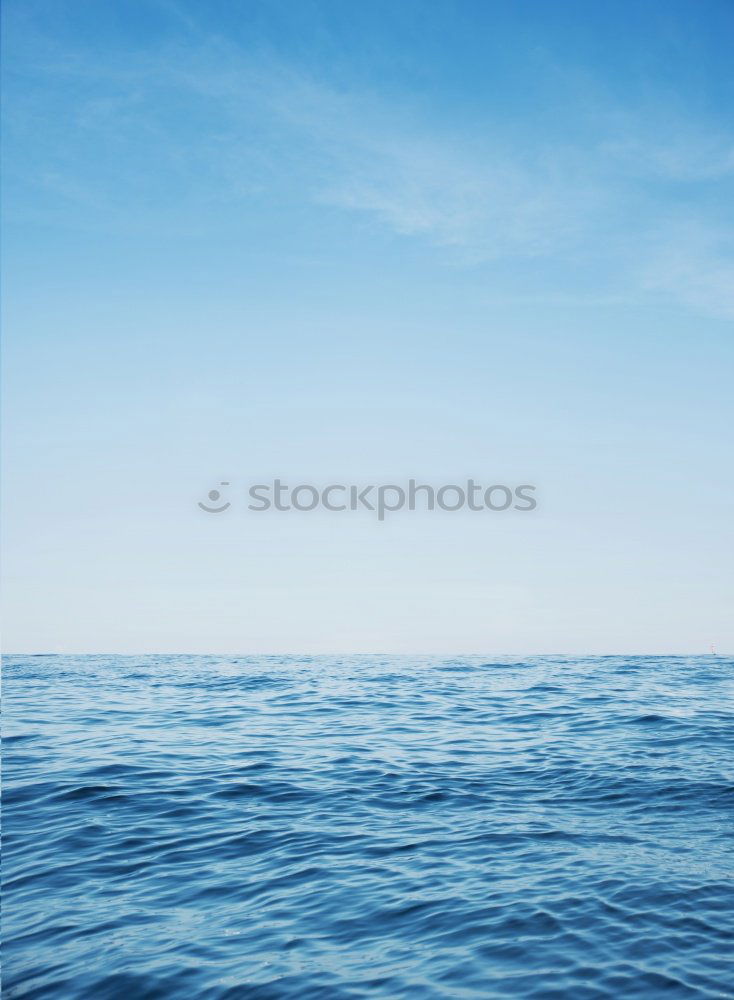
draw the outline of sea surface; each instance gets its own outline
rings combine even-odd
[[[104,1000],[334,998],[537,998],[561,1000],[734,997],[734,660],[720,657],[472,658],[363,657],[15,656],[4,664],[4,997]]]

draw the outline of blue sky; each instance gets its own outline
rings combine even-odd
[[[5,5],[5,647],[12,651],[385,652],[694,652],[732,649],[731,388],[734,306],[734,78],[728,65],[734,33],[734,9],[729,2],[410,2],[76,3],[9,0]],[[247,485],[277,477],[293,482],[466,481],[537,483],[540,503],[532,516],[399,513],[382,525],[360,515],[252,515],[243,499]],[[201,514],[195,503],[224,478],[238,502],[221,518]]]

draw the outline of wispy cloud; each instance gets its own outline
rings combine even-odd
[[[645,254],[640,257],[638,275],[641,287],[655,295],[683,303],[697,311],[725,318],[734,318],[734,233],[723,231],[694,219],[669,223],[656,233],[652,234]]]
[[[565,259],[571,271],[580,259],[593,260],[617,293],[676,303],[715,316],[734,317],[734,229],[723,216],[721,187],[734,181],[734,149],[729,137],[663,109],[643,109],[636,117],[610,108],[598,109],[597,137],[578,145],[543,143],[517,148],[492,133],[492,121],[477,123],[476,132],[463,136],[425,126],[404,110],[380,106],[373,97],[334,93],[309,81],[292,78],[273,103],[274,112],[321,152],[321,168],[310,181],[311,195],[321,201],[370,216],[399,235],[424,239],[449,252],[453,262],[486,263],[509,257]]]
[[[102,167],[77,177],[78,163],[47,141],[37,179],[62,197],[100,204],[110,173],[116,189],[155,190],[154,174],[175,175],[180,188],[216,189],[218,200],[235,200],[279,185],[303,192],[306,199],[358,214],[402,237],[427,241],[454,263],[487,264],[504,259],[548,259],[566,268],[569,286],[579,261],[595,263],[602,294],[608,291],[676,302],[713,315],[734,315],[732,231],[722,213],[721,187],[734,178],[734,146],[726,133],[653,106],[634,113],[609,106],[597,108],[595,126],[574,142],[514,135],[490,114],[459,130],[433,118],[404,95],[339,88],[269,56],[246,54],[222,40],[198,41],[116,65],[66,53],[54,62],[47,54],[46,79],[75,77],[75,100],[63,127],[74,130],[79,149],[96,149]],[[38,130],[38,110],[30,96],[23,105]],[[59,124],[47,123],[51,137]]]
[[[663,182],[700,183],[734,178],[734,135],[703,126],[664,107],[645,111],[639,111],[634,115],[618,112],[609,115],[607,121],[611,135],[601,143],[601,152],[625,174],[631,177]]]

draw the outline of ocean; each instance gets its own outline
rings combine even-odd
[[[734,997],[734,822],[734,661],[724,657],[253,657],[161,656],[9,656],[4,663],[4,827],[3,997],[16,998],[322,1000],[356,998],[533,998],[537,1000]]]

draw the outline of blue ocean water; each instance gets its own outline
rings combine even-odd
[[[352,657],[15,657],[5,661],[4,862],[4,997],[11,998],[251,998],[255,1000],[345,998],[644,998],[733,997],[734,911],[732,821],[734,794],[734,661],[722,657],[476,658]]]

